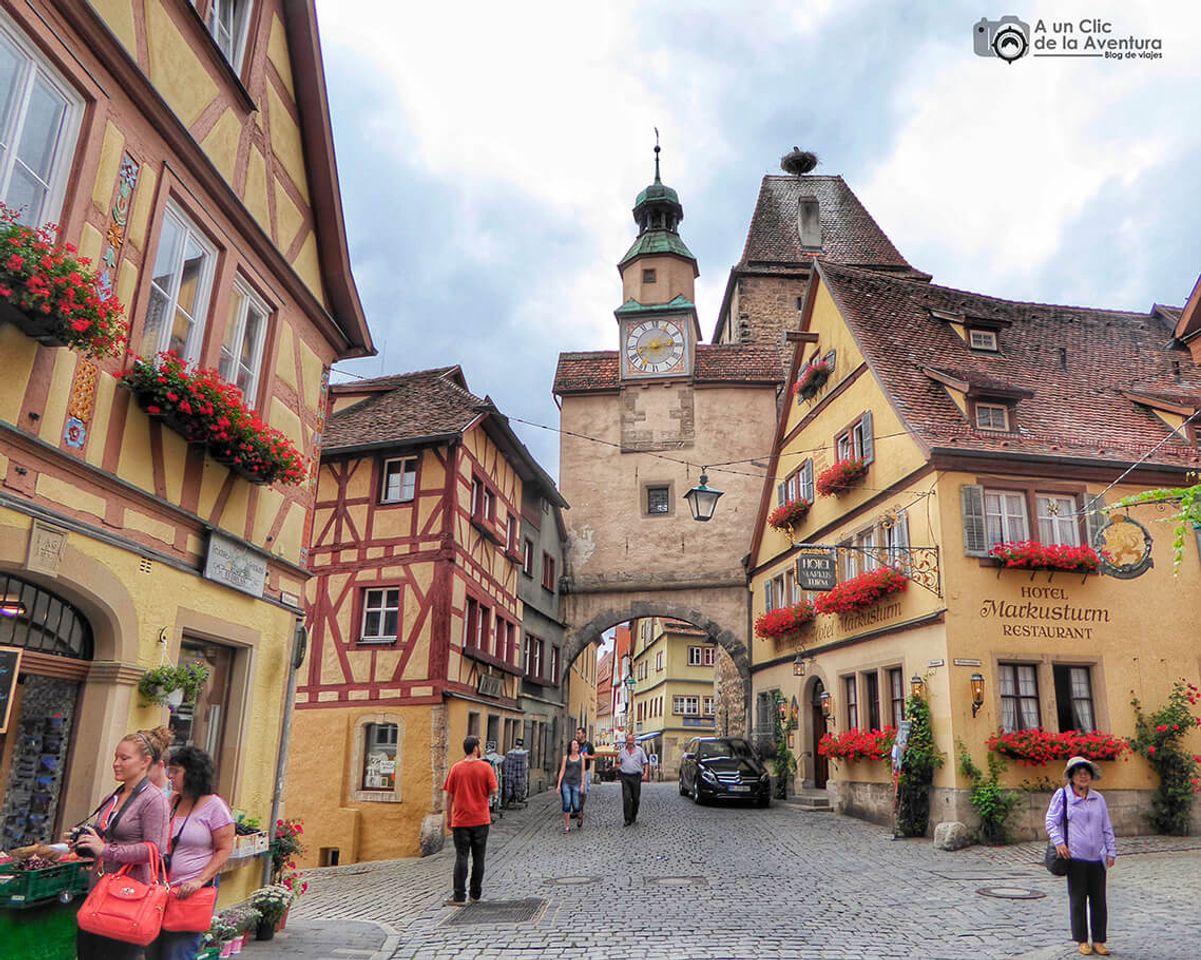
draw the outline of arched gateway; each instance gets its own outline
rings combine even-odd
[[[779,351],[772,345],[703,343],[694,300],[696,261],[677,232],[684,213],[676,192],[660,182],[657,156],[655,181],[638,195],[633,212],[640,233],[618,266],[623,285],[622,302],[615,312],[619,350],[561,354],[553,388],[561,406],[560,488],[571,508],[564,514],[569,536],[564,605],[567,634],[563,662],[568,663],[612,625],[635,617],[670,617],[701,627],[730,657],[740,679],[740,716],[727,726],[731,733],[744,731],[749,690],[749,599],[744,563],[763,490],[763,475],[776,424],[778,388],[783,378]],[[709,485],[725,492],[711,521],[695,522],[683,497],[708,466]]]

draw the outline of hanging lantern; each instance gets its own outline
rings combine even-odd
[[[690,489],[684,496],[689,504],[694,520],[707,523],[713,517],[718,499],[723,496],[725,492],[707,487],[708,476],[702,471],[699,480],[699,485]]]

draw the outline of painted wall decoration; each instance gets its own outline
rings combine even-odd
[[[1101,560],[1101,569],[1104,574],[1120,579],[1133,579],[1139,577],[1153,566],[1151,533],[1141,523],[1125,515],[1116,514],[1097,533],[1095,545]]]

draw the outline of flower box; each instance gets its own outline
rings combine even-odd
[[[887,565],[838,584],[831,590],[818,596],[814,604],[817,612],[824,614],[848,614],[869,608],[888,595],[906,590],[909,582],[908,578]]]
[[[1042,544],[1036,541],[1015,541],[995,544],[989,551],[989,555],[999,560],[1005,568],[1039,571],[1066,572],[1087,574],[1097,572],[1100,566],[1100,559],[1093,547],[1056,544]]]
[[[865,460],[856,458],[849,458],[836,462],[822,471],[817,477],[816,486],[818,493],[824,496],[837,496],[848,491],[861,479],[867,474],[868,464]]]
[[[816,612],[813,604],[807,601],[802,601],[795,605],[779,608],[765,613],[755,620],[755,634],[761,638],[778,640],[797,634],[815,620]]]
[[[91,261],[76,256],[78,250],[72,245],[58,242],[57,229],[47,225],[36,229],[20,223],[16,212],[0,203],[0,320],[12,323],[37,342],[50,346],[68,346],[94,357],[117,355],[125,344],[127,329],[122,304],[89,268]]]
[[[241,391],[237,387],[226,383],[215,370],[190,368],[176,353],[159,354],[152,362],[137,356],[131,367],[120,375],[120,384],[132,393],[142,408],[191,443],[203,443],[210,456],[254,484],[299,484],[308,476],[304,457],[281,431],[267,425],[245,405]]]
[[[1077,755],[1093,761],[1116,760],[1130,748],[1126,740],[1106,733],[1069,731],[1057,733],[1035,728],[1006,733],[999,732],[988,739],[987,744],[988,749],[1023,766],[1037,766],[1064,761]]]
[[[853,728],[842,733],[825,733],[819,742],[818,754],[833,760],[841,760],[849,762],[868,761],[880,762],[889,760],[892,747],[895,741],[896,728],[886,727],[882,729],[862,730]]]
[[[801,372],[793,387],[793,393],[803,399],[808,399],[814,396],[827,381],[831,373],[831,366],[825,359],[811,361]]]
[[[804,499],[790,501],[772,510],[767,519],[768,525],[774,529],[785,532],[790,531],[805,519],[812,506],[811,501]]]

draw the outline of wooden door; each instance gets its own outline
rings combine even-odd
[[[829,776],[829,765],[828,758],[820,754],[818,749],[820,741],[826,730],[826,722],[822,712],[821,695],[824,691],[824,686],[820,680],[815,679],[812,692],[811,708],[812,752],[814,760],[814,787],[820,789],[825,789]]]

